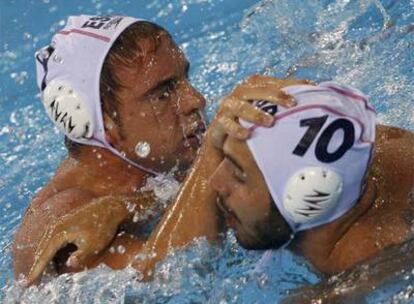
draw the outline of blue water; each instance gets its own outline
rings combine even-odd
[[[52,33],[62,26],[68,15],[81,13],[96,14],[118,13],[151,19],[167,28],[185,51],[191,63],[190,75],[194,84],[208,99],[207,115],[211,118],[220,98],[237,83],[252,72],[280,76],[292,75],[319,81],[332,79],[358,87],[372,97],[372,102],[378,110],[380,122],[414,130],[414,1],[406,0],[276,0],[272,1],[234,0],[116,1],[102,0],[42,0],[22,1],[0,0],[0,240],[0,298],[9,303],[19,300],[25,303],[101,303],[116,303],[137,301],[151,303],[262,303],[277,302],[290,288],[317,282],[319,278],[305,261],[284,251],[275,256],[265,273],[252,277],[250,270],[260,257],[259,253],[245,251],[236,244],[231,233],[223,249],[210,249],[202,240],[183,253],[176,253],[160,266],[155,281],[151,283],[138,283],[133,280],[134,272],[129,269],[117,272],[102,268],[76,275],[65,275],[51,281],[40,288],[32,288],[24,293],[13,284],[10,254],[9,250],[14,232],[28,203],[42,185],[46,183],[65,154],[61,136],[46,117],[38,97],[35,81],[33,52],[49,42]],[[414,280],[410,277],[382,287],[368,296],[368,301],[374,303],[410,303]]]

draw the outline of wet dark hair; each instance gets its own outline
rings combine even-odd
[[[113,44],[106,57],[102,69],[100,79],[100,94],[102,106],[102,111],[108,115],[119,125],[120,123],[118,112],[118,106],[121,102],[118,96],[118,92],[123,86],[122,82],[116,74],[119,69],[131,67],[133,62],[135,66],[142,62],[146,55],[155,53],[161,43],[160,34],[170,36],[166,30],[160,26],[154,23],[146,21],[139,21],[126,28]],[[84,145],[71,141],[66,135],[64,143],[70,155],[76,155],[79,150],[79,148]],[[144,40],[146,43],[144,48],[142,44]]]

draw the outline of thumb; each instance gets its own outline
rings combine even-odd
[[[53,258],[58,250],[64,246],[67,242],[66,235],[63,233],[56,234],[50,233],[46,233],[44,237],[41,240],[35,254],[34,258],[33,263],[25,279],[21,282],[23,286],[27,287],[33,284],[42,274],[47,265]]]
[[[66,266],[69,267],[77,269],[80,269],[85,267],[85,261],[87,257],[88,256],[86,252],[82,250],[78,250],[73,253],[70,256],[66,262]]]

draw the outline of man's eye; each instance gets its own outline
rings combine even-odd
[[[246,182],[247,178],[247,174],[231,161],[230,161],[232,169],[233,176],[240,182],[242,183]]]
[[[239,169],[237,168],[236,167],[233,171],[233,173],[236,179],[241,182],[243,183],[246,182],[247,178],[247,174]]]
[[[175,90],[177,85],[177,81],[171,81],[163,90],[158,98],[158,99],[163,100],[168,99],[174,91]]]
[[[225,158],[227,165],[228,163],[228,171],[229,169],[231,173],[239,182],[244,183],[247,181],[247,174],[237,165],[229,158],[227,157]]]

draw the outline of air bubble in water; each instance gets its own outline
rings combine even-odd
[[[27,80],[28,76],[28,73],[26,71],[23,71],[19,72],[14,72],[10,74],[10,76],[16,83],[20,85],[24,84],[25,80]]]

